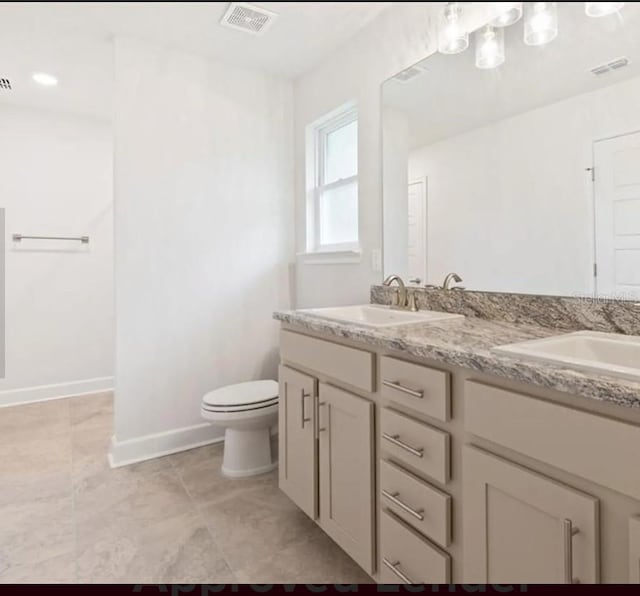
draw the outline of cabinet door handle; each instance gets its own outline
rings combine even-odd
[[[414,583],[410,578],[399,569],[400,563],[399,561],[394,563],[383,557],[383,564],[388,568],[399,578],[406,584],[414,585]]]
[[[382,384],[387,387],[397,390],[413,397],[421,399],[424,397],[424,390],[417,390],[406,387],[395,381],[383,379]]]
[[[565,519],[563,523],[564,561],[564,584],[571,584],[580,583],[579,580],[573,577],[573,537],[579,533],[579,529],[574,527],[570,519]]]
[[[420,458],[422,458],[424,453],[424,448],[415,448],[400,440],[399,435],[391,435],[387,433],[383,433],[382,437],[386,440],[395,445]]]
[[[306,422],[312,422],[311,418],[305,418],[305,399],[312,396],[308,392],[307,394],[303,388],[301,391],[301,428],[304,429]]]
[[[424,521],[423,510],[417,511],[412,508],[403,502],[399,498],[399,492],[391,493],[383,488],[382,495],[400,508],[420,521]]]
[[[325,427],[320,426],[321,417],[320,414],[320,408],[327,405],[327,403],[325,402],[320,402],[319,400],[318,405],[318,433],[323,432],[324,432],[328,429]]]

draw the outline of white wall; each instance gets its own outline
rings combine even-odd
[[[463,277],[467,288],[480,290],[569,295],[593,293],[594,230],[592,186],[587,168],[593,164],[593,140],[640,130],[640,77],[630,80],[537,109],[413,151],[409,160],[409,179],[428,176],[429,209],[428,254],[431,283],[439,283],[449,271],[456,271]]]
[[[0,207],[6,209],[5,265],[6,271],[6,377],[0,380],[0,406],[110,388],[113,383],[113,259],[112,140],[110,126],[100,121],[32,109],[0,105]],[[37,235],[90,236],[90,244],[32,241],[12,242],[12,233]]]
[[[384,106],[382,123],[383,127],[384,158],[382,166],[383,186],[383,209],[384,237],[393,241],[384,243],[383,266],[383,271],[397,274],[405,278],[408,272],[408,221],[409,215],[407,190],[409,182],[408,172],[409,150],[409,126],[407,116],[398,110]]]
[[[305,127],[336,107],[353,100],[357,101],[359,113],[359,169],[360,229],[363,258],[361,263],[326,265],[306,264],[299,258],[296,269],[297,307],[305,307],[368,302],[370,285],[382,281],[382,272],[372,270],[372,251],[382,248],[381,84],[384,80],[434,52],[436,47],[435,18],[442,5],[434,3],[405,3],[390,7],[349,42],[315,69],[296,80],[294,88],[295,109],[296,219],[296,248],[299,253],[305,251]],[[486,21],[487,6],[465,7],[469,27],[474,28]]]
[[[226,384],[261,378],[277,378],[278,325],[272,319],[272,310],[289,307],[289,264],[293,256],[292,85],[282,80],[234,68],[185,53],[121,39],[116,41],[115,179],[117,348],[116,367],[115,435],[110,457],[115,465],[214,440],[222,433],[200,419],[200,403],[204,393]]]

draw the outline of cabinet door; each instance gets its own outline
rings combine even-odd
[[[472,447],[464,447],[464,583],[597,583],[599,578],[598,541],[598,500],[594,498],[527,469]]]
[[[638,517],[634,517],[630,520],[629,533],[629,582],[635,584],[640,584],[640,516]]]
[[[311,377],[284,366],[279,367],[279,485],[281,490],[309,516],[313,519],[317,519],[318,488],[317,479],[317,466],[316,415],[317,380]]]
[[[373,403],[328,385],[321,383],[319,393],[319,446],[320,524],[324,531],[354,559],[368,573],[373,573],[374,521],[374,454]]]

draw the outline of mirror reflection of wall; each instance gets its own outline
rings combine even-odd
[[[640,45],[640,6],[629,2],[620,13],[593,19],[585,13],[585,3],[557,3],[558,36],[546,45],[530,46],[523,41],[527,17],[504,29],[505,62],[491,69],[477,67],[478,36],[472,35],[470,47],[460,54],[435,54],[387,81],[383,87],[384,189],[384,274],[397,273],[422,285],[440,285],[448,272],[457,271],[471,290],[567,295],[603,295],[624,299],[640,299]]]

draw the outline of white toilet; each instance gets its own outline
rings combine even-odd
[[[277,467],[277,458],[272,454],[271,443],[271,429],[277,425],[278,417],[278,397],[279,391],[278,382],[271,380],[261,380],[223,387],[208,393],[203,397],[201,409],[202,417],[210,423],[225,428],[225,441],[222,474],[232,477],[245,477],[269,472]]]

